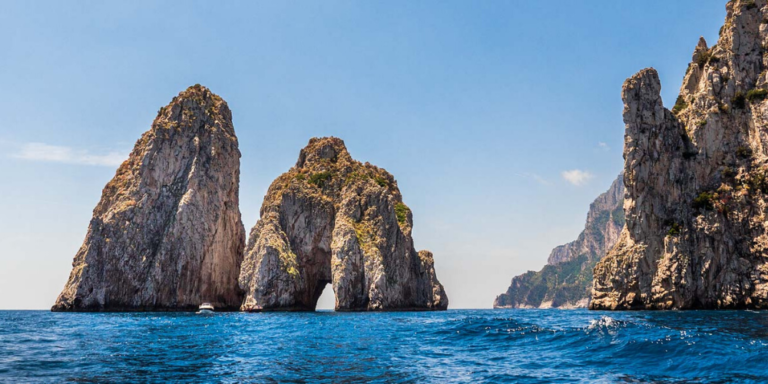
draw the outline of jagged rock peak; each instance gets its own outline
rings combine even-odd
[[[242,309],[248,311],[277,310],[313,310],[325,286],[330,283],[336,295],[336,309],[342,311],[391,310],[424,310],[445,309],[449,304],[443,288],[435,276],[432,253],[426,251],[416,252],[411,235],[413,220],[411,211],[404,203],[394,177],[383,169],[353,160],[341,139],[331,137],[312,139],[301,151],[296,165],[273,182],[265,196],[260,219],[251,231],[240,276],[240,287],[246,292]]]
[[[548,258],[548,265],[554,265],[572,260],[583,255],[590,261],[595,261],[602,258],[609,249],[613,247],[624,224],[623,200],[624,196],[623,172],[612,183],[608,190],[597,197],[590,205],[584,229],[577,239],[570,243],[556,247]]]
[[[617,244],[595,268],[591,308],[602,309],[768,308],[768,231],[764,225],[768,204],[768,157],[766,152],[768,121],[766,69],[768,65],[768,10],[765,0],[728,1],[726,19],[717,44],[709,49],[701,39],[695,50],[678,97],[671,112],[661,106],[660,85],[656,71],[644,70],[626,81],[623,89],[625,133],[626,226]]]
[[[223,129],[225,133],[234,137],[234,130],[231,112],[226,102],[222,98],[203,86],[197,84],[189,87],[175,96],[169,105],[161,108],[155,121],[153,127],[159,123],[159,128],[166,128],[199,127],[207,124],[218,129]],[[193,124],[197,119],[202,120],[197,124]]]
[[[296,166],[298,168],[311,167],[311,165],[321,162],[328,161],[335,163],[342,162],[351,162],[353,161],[347,150],[343,140],[333,137],[326,138],[312,138],[306,147],[301,150]]]
[[[703,36],[701,36],[692,56],[692,62],[697,62],[702,59],[703,59],[706,54],[708,53],[709,49],[709,48],[706,41]]]
[[[101,199],[94,211],[84,243],[75,256],[70,279],[51,310],[57,311],[98,311],[195,310],[203,302],[210,302],[218,309],[238,309],[242,298],[237,283],[245,238],[238,205],[240,155],[229,109],[224,101],[204,87],[195,85],[182,92],[166,106],[160,109],[151,127],[137,142],[129,157],[119,168],[115,176],[104,188]]]
[[[494,308],[583,308],[587,306],[591,296],[592,270],[597,262],[614,246],[625,223],[623,205],[624,192],[623,175],[619,175],[607,191],[596,198],[590,206],[584,230],[575,241],[555,248],[550,254],[547,265],[539,272],[531,271],[513,278],[507,291],[498,296],[494,302]]]

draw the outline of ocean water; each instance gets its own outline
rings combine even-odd
[[[768,382],[768,312],[732,311],[644,312],[594,312],[581,310],[451,310],[444,312],[416,313],[219,313],[212,315],[169,313],[64,314],[44,311],[0,311],[0,382],[324,382],[331,383],[356,382],[408,383],[413,382],[729,382]]]

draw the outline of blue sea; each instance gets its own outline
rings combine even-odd
[[[583,310],[451,310],[444,312],[398,313],[219,313],[207,316],[188,313],[154,313],[68,314],[43,311],[0,311],[0,382],[217,382],[293,383],[316,382],[334,383],[357,382],[403,383],[596,382],[768,382],[768,312],[734,311],[637,312],[595,312]]]

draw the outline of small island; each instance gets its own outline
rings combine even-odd
[[[313,311],[324,288],[330,283],[336,295],[336,311],[446,310],[449,302],[444,289],[436,277],[432,252],[415,250],[411,233],[413,222],[411,211],[404,203],[394,177],[381,168],[353,160],[340,138],[313,138],[301,152],[296,166],[273,182],[261,208],[261,218],[251,232],[247,248],[239,206],[240,153],[230,111],[225,101],[203,86],[195,85],[176,96],[170,104],[160,109],[151,129],[140,138],[131,154],[104,189],[83,244],[74,259],[71,276],[51,311],[197,311],[203,303],[219,311]]]

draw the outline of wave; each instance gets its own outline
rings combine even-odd
[[[47,312],[0,312],[0,382],[56,382],[60,381],[125,382],[140,377],[147,381],[290,382],[628,382],[768,382],[763,363],[768,353],[768,318],[765,313],[731,312],[607,312],[540,310],[459,310],[430,313],[292,314],[219,314],[204,317],[180,314],[54,314]]]

